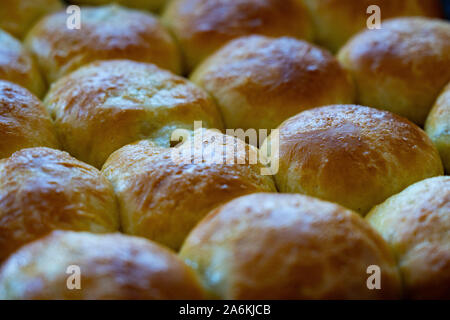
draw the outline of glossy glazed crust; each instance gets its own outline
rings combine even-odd
[[[163,8],[165,4],[169,2],[169,0],[70,0],[70,2],[74,4],[89,5],[104,5],[114,3],[118,4],[132,8],[154,11],[158,11]]]
[[[382,23],[385,19],[404,16],[442,17],[443,12],[440,0],[356,0],[296,0],[303,2],[308,9],[315,27],[316,41],[334,52],[338,51],[353,35],[367,27],[367,21],[371,14],[367,13],[368,6],[376,5],[380,8]]]
[[[102,233],[118,231],[119,225],[117,207],[113,189],[107,180],[94,168],[74,159],[68,153],[48,148],[30,148],[16,152],[11,157],[0,161],[0,262],[24,244],[32,241],[56,229],[87,231]]]
[[[115,189],[119,202],[123,230],[127,233],[144,237],[178,250],[189,232],[207,213],[216,207],[234,198],[254,192],[277,192],[272,176],[265,176],[261,174],[262,165],[258,163],[252,164],[249,160],[250,152],[257,153],[257,149],[244,144],[241,140],[210,131],[197,130],[196,133],[202,143],[192,149],[188,143],[175,149],[164,149],[155,147],[151,142],[145,141],[126,146],[112,154],[102,170],[103,174],[110,179]],[[226,151],[243,160],[242,164],[238,163],[225,163]],[[234,152],[235,146],[240,151]]]
[[[59,0],[2,0],[0,3],[0,28],[10,33],[20,39],[24,37],[28,31],[39,19],[45,15],[58,10],[62,8],[62,2]]]
[[[31,56],[25,49],[20,42],[4,31],[0,30],[0,79],[10,81],[18,84],[26,88],[39,97],[43,96],[46,90],[44,82],[36,63]]]
[[[209,290],[218,297],[228,299],[390,299],[401,297],[400,279],[392,256],[386,243],[366,222],[355,213],[336,205],[301,195],[273,194],[254,194],[236,199],[210,213],[191,233],[183,246],[180,254],[188,264],[194,266]],[[377,265],[381,267],[382,290],[368,290],[367,285],[367,268],[371,265]]]
[[[370,213],[367,218],[374,228],[380,232],[390,245],[396,256],[403,279],[406,297],[416,299],[448,299],[450,295],[450,177],[441,176],[422,181],[411,186],[399,194],[392,197],[382,204],[374,208]]]
[[[235,128],[274,129],[288,118],[304,110],[319,106],[341,103],[345,104],[354,102],[354,87],[350,76],[330,53],[303,41],[285,37],[281,38],[272,38],[261,36],[251,36],[238,39],[229,43],[199,66],[191,77],[193,81],[206,89],[215,99],[222,112],[227,128]]]
[[[450,80],[450,23],[444,20],[420,18],[401,18],[385,21],[381,30],[369,30],[359,34],[343,47],[339,54],[339,59],[346,69],[350,71],[354,78],[358,89],[357,103],[364,105],[387,110],[403,116],[419,125],[423,125],[429,112],[440,92]]]
[[[365,215],[371,208],[412,184],[423,179],[444,174],[438,152],[426,134],[417,126],[405,119],[388,112],[360,106],[328,106],[306,111],[286,121],[280,128],[280,136],[279,171],[275,178],[280,192],[298,192],[340,204]]]
[[[439,151],[447,173],[450,174],[450,82],[436,102],[428,117],[425,128],[427,133],[438,149]]]
[[[44,146],[45,147],[58,148],[58,143],[52,121],[50,117],[42,103],[26,89],[7,81],[0,80],[0,159],[8,157],[14,152],[24,148]]]
[[[176,76],[153,65],[123,60],[112,60],[92,63],[59,80],[53,85],[44,102],[55,121],[56,128],[63,148],[79,159],[100,168],[111,153],[125,145],[146,138],[155,139],[160,145],[169,146],[170,137],[174,129],[179,128],[192,129],[195,121],[203,121],[203,127],[222,128],[221,117],[212,99],[200,88],[183,78]]]
[[[283,36],[290,36],[308,40],[312,40],[313,36],[312,26],[305,8],[294,0],[235,0],[231,1],[225,0],[174,0],[168,5],[162,20],[168,25],[180,45],[184,55],[187,71],[190,71],[203,60],[230,40],[246,35],[259,34],[276,37]]]
[[[27,245],[10,257],[0,271],[0,299],[83,299],[87,300],[112,299],[153,299],[201,299],[204,295],[204,291],[201,287],[196,275],[173,253],[147,240],[118,234],[96,235],[89,233],[56,231],[46,237]],[[73,272],[65,273],[69,266],[80,266],[81,278],[81,290],[68,290],[67,285],[68,279]]]
[[[156,17],[150,14],[114,5],[98,7],[82,7],[82,28],[79,30],[66,28],[67,12],[61,11],[48,16],[34,26],[27,36],[25,43],[27,47],[36,57],[40,67],[46,76],[49,84],[81,66],[97,60],[124,59],[152,63],[176,73],[180,73],[180,57],[174,41]]]

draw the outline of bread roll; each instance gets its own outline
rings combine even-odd
[[[59,0],[0,0],[0,28],[10,33],[18,38],[23,38],[28,30],[42,17],[45,15],[58,10],[62,8],[62,2]]]
[[[383,28],[379,30],[368,30],[360,33],[344,46],[339,54],[339,59],[346,69],[350,71],[355,79],[358,90],[357,103],[364,105],[387,110],[406,117],[419,125],[423,125],[432,106],[440,92],[450,80],[450,23],[444,20],[420,18],[400,18],[387,21],[383,23]]]
[[[7,256],[24,244],[32,241],[56,229],[87,231],[102,233],[117,231],[119,226],[117,207],[113,189],[107,180],[94,168],[76,160],[64,152],[47,148],[30,148],[16,152],[9,158],[0,160],[0,261],[4,260]]]
[[[173,253],[147,240],[118,234],[104,235],[97,235],[81,232],[68,232],[56,231],[45,237],[24,247],[10,257],[0,270],[0,299],[76,299],[95,300],[104,299],[113,300],[124,299],[128,300],[135,299],[201,299],[204,295],[204,291],[193,271],[188,267]],[[79,284],[75,278],[78,274],[80,278]]]
[[[118,196],[123,232],[130,234],[145,237],[177,250],[191,229],[212,209],[236,197],[256,192],[277,192],[272,176],[264,176],[261,170],[263,166],[258,162],[252,163],[251,156],[257,152],[257,148],[246,145],[239,139],[209,130],[198,129],[192,141],[198,139],[198,145],[187,142],[174,149],[157,148],[153,143],[146,141],[124,147],[111,155],[102,170],[103,174],[110,179]],[[235,157],[237,161],[226,161]]]
[[[346,43],[350,37],[367,27],[367,22],[374,12],[367,13],[368,8],[373,5],[377,5],[380,9],[381,21],[383,26],[384,20],[389,18],[405,16],[441,17],[443,12],[440,0],[337,0],[297,0],[305,3],[308,9],[314,25],[316,33],[316,41],[321,45],[335,52]]]
[[[450,177],[441,176],[416,183],[400,193],[390,198],[382,204],[374,208],[366,218],[372,225],[386,239],[396,256],[403,280],[406,297],[414,299],[448,299],[450,295]]]
[[[158,11],[163,8],[165,4],[169,2],[169,0],[70,0],[70,2],[74,4],[89,5],[102,5],[114,3],[129,7],[134,8],[153,11]]]
[[[425,128],[427,133],[438,149],[439,151],[447,173],[450,174],[450,82],[440,96],[428,117]]]
[[[401,294],[401,284],[394,260],[386,243],[364,220],[355,213],[337,205],[301,195],[273,194],[253,194],[236,199],[213,211],[193,230],[184,244],[180,256],[197,270],[208,290],[217,298],[250,300],[257,299],[389,299],[399,298]],[[370,290],[367,285],[369,276],[367,269],[374,264],[380,268],[381,290]]]
[[[127,59],[143,62],[150,62],[176,73],[180,73],[180,56],[175,44],[169,33],[165,30],[156,17],[148,13],[125,8],[116,5],[97,7],[81,7],[81,29],[69,29],[66,25],[68,16],[64,10],[48,16],[41,20],[28,34],[25,42],[30,51],[34,54],[49,83],[53,82],[62,76],[84,65],[96,60]]]
[[[274,129],[288,118],[304,110],[319,106],[338,103],[354,103],[354,88],[351,78],[332,55],[326,51],[305,42],[291,38],[270,38],[262,36],[251,36],[234,40],[224,47],[198,67],[191,77],[193,81],[206,89],[216,100],[223,114],[227,128],[258,129]]]
[[[365,215],[373,207],[412,184],[423,179],[444,174],[438,152],[426,134],[418,127],[407,120],[388,112],[355,105],[334,105],[306,111],[289,119],[279,128],[279,154],[272,154],[272,161],[279,161],[279,170],[276,175],[277,186],[281,192],[296,192],[335,202]],[[269,137],[263,147],[264,151],[269,143],[277,143],[278,141]]]
[[[289,36],[309,40],[313,39],[312,26],[305,8],[295,0],[235,0],[231,1],[217,0],[173,0],[167,7],[162,20],[169,26],[182,49],[184,55],[187,71],[190,71],[203,60],[230,40],[246,35],[259,34],[276,37],[283,36]]]
[[[17,85],[7,81],[0,80],[0,159],[8,157],[14,152],[24,148],[41,146],[57,148],[58,144],[52,121],[45,108],[41,102],[27,90]]]
[[[204,91],[188,81],[153,65],[124,60],[112,60],[92,63],[59,80],[53,85],[44,102],[54,119],[59,137],[63,148],[79,159],[100,168],[112,152],[127,144],[146,138],[154,139],[160,145],[169,146],[172,131],[178,128],[191,129],[194,125],[194,121],[203,121],[203,127],[222,128],[221,118],[213,101]]]
[[[36,64],[29,53],[24,48],[20,42],[4,31],[0,30],[0,79],[10,81],[18,84],[26,88],[39,97],[44,95],[46,88],[42,77]]]

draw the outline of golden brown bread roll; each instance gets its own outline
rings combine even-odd
[[[59,0],[0,0],[0,28],[19,38],[23,38],[28,30],[42,17],[45,15],[58,10],[62,8],[62,2]]]
[[[427,133],[438,149],[440,153],[443,163],[447,173],[450,174],[450,82],[438,99],[427,119],[425,128]]]
[[[258,152],[256,148],[245,144],[242,140],[213,131],[200,129],[195,131],[195,136],[200,142],[198,146],[187,142],[175,149],[157,148],[152,142],[144,141],[126,146],[112,154],[101,171],[112,182],[118,198],[123,232],[130,234],[145,237],[177,250],[191,229],[212,209],[236,197],[256,192],[277,192],[272,176],[264,176],[261,171],[263,167],[259,162],[251,163],[251,152]],[[232,156],[244,161],[225,162],[230,151]]]
[[[110,299],[114,300],[123,299],[149,299],[153,300],[166,299],[200,299],[204,297],[204,291],[195,273],[178,258],[174,253],[147,240],[118,234],[104,235],[98,235],[82,232],[71,232],[55,231],[46,237],[23,247],[6,261],[0,271],[0,299],[78,299],[91,300]],[[80,281],[78,284],[72,275],[76,275],[79,269]]]
[[[389,112],[355,105],[334,105],[305,111],[285,121],[279,128],[279,154],[272,154],[272,161],[279,161],[279,170],[275,177],[280,192],[296,192],[335,202],[365,215],[373,207],[412,184],[423,179],[444,174],[438,152],[426,134],[418,127],[407,120]],[[269,137],[264,144],[263,151],[268,144],[278,141]]]
[[[98,170],[73,158],[68,153],[48,148],[29,148],[17,152],[7,159],[0,160],[0,262],[24,244],[32,241],[56,229],[87,231],[102,233],[117,231],[119,226],[117,207],[113,189],[107,179],[102,176]]]
[[[379,30],[367,30],[357,35],[342,48],[339,54],[339,59],[346,69],[352,73],[358,89],[357,102],[363,105],[387,110],[408,118],[419,125],[423,125],[430,110],[437,97],[446,84],[450,81],[450,23],[439,19],[413,18],[399,18],[383,22],[383,28]]]
[[[10,81],[18,84],[26,88],[39,97],[43,96],[46,90],[44,82],[37,66],[30,54],[25,49],[20,42],[4,31],[0,30],[0,79]]]
[[[44,18],[31,30],[27,36],[25,44],[35,56],[49,83],[53,82],[62,76],[84,65],[97,60],[124,59],[153,63],[162,68],[178,73],[180,72],[180,56],[175,44],[169,33],[164,28],[157,18],[149,13],[128,9],[116,5],[97,7],[81,7],[81,29],[69,29],[66,25],[68,15],[63,11],[55,13]]]
[[[440,0],[336,0],[296,0],[303,2],[308,9],[315,28],[316,40],[319,44],[335,52],[352,36],[367,27],[367,21],[373,13],[368,14],[367,10],[369,6],[376,5],[380,8],[382,22],[386,19],[395,17],[410,16],[441,17],[443,12]]]
[[[158,11],[163,8],[165,4],[169,2],[169,0],[70,0],[70,3],[74,4],[89,5],[102,5],[114,3],[129,7],[134,8],[153,11]]]
[[[213,211],[191,232],[180,253],[187,263],[195,268],[206,286],[216,297],[227,299],[391,299],[399,298],[401,294],[401,284],[395,262],[386,243],[363,219],[353,212],[337,205],[301,195],[273,194],[253,194],[236,199]],[[369,276],[367,269],[374,264],[380,268],[381,290],[370,290],[367,285]]]
[[[45,147],[58,148],[58,143],[52,121],[47,111],[41,102],[26,89],[7,81],[0,80],[0,159],[8,157],[14,152],[24,148],[44,146]]]
[[[222,112],[227,128],[258,129],[274,129],[284,120],[306,109],[324,105],[341,103],[345,104],[354,102],[354,88],[351,78],[334,57],[328,52],[303,41],[285,37],[281,38],[272,38],[261,36],[251,36],[233,40],[199,66],[191,77],[193,81],[206,89],[215,99]]]
[[[309,40],[313,38],[311,22],[305,8],[299,3],[294,0],[235,0],[231,1],[217,0],[175,0],[169,3],[163,16],[163,21],[168,25],[178,42],[184,55],[187,71],[190,71],[203,60],[230,40],[246,35],[259,34],[276,37],[283,36],[289,36]]]
[[[59,80],[53,85],[44,102],[55,121],[56,128],[63,148],[79,159],[100,168],[112,152],[127,144],[146,138],[154,139],[159,145],[169,146],[172,131],[177,128],[191,129],[194,125],[194,121],[202,120],[205,127],[222,128],[221,117],[212,99],[200,88],[184,79],[153,65],[124,60],[112,60],[92,63]]]
[[[390,198],[382,204],[374,208],[366,218],[375,229],[379,231],[389,244],[396,256],[403,280],[406,297],[416,299],[448,299],[450,295],[450,177],[441,176],[416,183],[400,193]]]

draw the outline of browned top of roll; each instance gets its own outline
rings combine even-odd
[[[46,237],[24,247],[9,258],[0,271],[0,299],[84,299],[88,300],[107,299],[200,299],[205,295],[195,273],[189,268],[173,253],[147,240],[118,234],[104,235],[96,235],[89,233],[56,231]],[[67,284],[76,285],[75,279],[72,283],[69,278],[77,271],[68,267],[75,266],[80,268],[81,288],[70,290]]]
[[[275,194],[252,194],[234,200],[210,213],[192,232],[186,241],[181,251],[181,256],[198,271],[207,287],[218,297],[228,299],[354,299],[399,298],[401,285],[394,260],[387,245],[379,235],[357,214],[337,205],[301,195]],[[382,290],[369,290],[367,286],[367,268],[372,265],[377,265],[381,268]]]
[[[98,170],[73,158],[65,152],[47,148],[30,148],[16,152],[11,157],[0,161],[0,261],[24,244],[34,240],[56,229],[75,230],[97,232],[110,232],[118,230],[119,225],[117,209],[113,188]]]

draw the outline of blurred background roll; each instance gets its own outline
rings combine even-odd
[[[350,76],[330,53],[303,41],[288,37],[278,38],[272,38],[261,36],[242,37],[230,42],[200,65],[191,76],[191,80],[203,87],[214,97],[222,112],[227,128],[258,129],[274,129],[288,118],[304,110],[319,106],[331,104],[348,104],[354,102],[354,86]]]
[[[47,147],[58,148],[58,143],[52,121],[43,104],[33,95],[26,89],[7,81],[0,80],[0,159],[8,157],[14,152],[24,148],[44,146]]]
[[[222,120],[213,100],[200,88],[186,80],[151,64],[140,63],[126,60],[112,60],[93,63],[83,67],[58,81],[53,85],[44,102],[54,119],[57,132],[63,148],[77,158],[100,168],[111,153],[125,145],[146,138],[154,139],[161,146],[170,146],[170,138],[173,131],[178,128],[193,129],[195,121],[202,121],[203,127],[222,128]]]
[[[23,247],[6,261],[0,270],[0,299],[22,299],[51,300],[72,299],[95,300],[105,299],[112,300],[150,299],[152,300],[169,299],[185,300],[200,299],[204,297],[204,291],[197,277],[192,270],[181,261],[174,253],[147,240],[118,234],[104,235],[97,235],[81,232],[69,232],[55,231],[46,237]],[[69,289],[68,285],[74,286],[78,284],[75,279],[77,272],[80,276],[79,289]]]
[[[18,38],[23,38],[28,30],[43,16],[58,10],[62,8],[62,1],[58,0],[0,0],[0,28],[10,33]]]
[[[311,17],[314,24],[317,43],[329,49],[334,52],[338,51],[353,35],[367,27],[367,22],[369,18],[374,12],[367,13],[368,6],[377,5],[380,9],[382,23],[389,18],[407,16],[442,17],[443,12],[440,0],[336,0],[296,0],[305,4],[309,11]]]
[[[162,9],[170,0],[69,0],[70,4],[85,5],[98,5],[115,4],[113,3],[119,4],[123,6],[145,10],[154,11],[158,11]]]
[[[163,16],[163,21],[171,30],[179,44],[184,55],[186,71],[190,71],[203,60],[230,40],[246,35],[257,34],[276,37],[289,36],[309,40],[313,39],[312,25],[304,6],[295,0],[235,0],[231,1],[217,0],[174,0],[169,3]]]
[[[260,192],[277,192],[272,176],[264,176],[261,171],[264,167],[258,162],[253,162],[252,157],[258,154],[257,148],[245,144],[242,140],[210,130],[195,130],[192,140],[172,149],[157,148],[152,142],[142,141],[136,144],[126,146],[112,154],[101,171],[113,184],[119,202],[122,228],[125,233],[144,237],[178,250],[189,232],[208,212],[234,198],[251,193]]]
[[[16,152],[9,158],[0,160],[0,261],[23,245],[43,236],[56,229],[87,231],[101,233],[118,231],[119,226],[117,206],[113,189],[107,179],[102,176],[98,170],[71,157],[65,152],[47,148],[30,148]]]
[[[245,300],[262,299],[393,299],[401,297],[401,283],[394,259],[387,245],[379,235],[358,214],[337,205],[301,195],[271,194],[254,194],[236,199],[213,211],[192,231],[184,244],[180,254],[188,264],[193,266],[200,275],[207,289],[217,298]],[[368,275],[367,270],[372,264],[380,267],[381,290],[369,290],[367,284]]]
[[[339,54],[339,59],[346,69],[352,73],[358,89],[357,103],[390,111],[405,117],[419,125],[424,125],[427,116],[440,92],[450,80],[450,23],[444,20],[420,18],[398,18],[384,21],[381,30],[367,30],[360,33],[350,40],[341,50]]]
[[[450,174],[450,82],[440,96],[437,101],[428,117],[425,127],[427,133],[438,149],[440,153],[443,163],[447,173]]]
[[[334,105],[305,111],[285,121],[279,128],[279,154],[272,154],[272,161],[279,161],[279,170],[275,176],[279,192],[292,192],[304,194],[335,202],[365,215],[373,207],[417,181],[443,174],[443,167],[437,150],[423,130],[407,120],[388,112],[366,107],[351,105]],[[273,140],[269,137],[264,144],[263,150],[271,143],[277,143],[277,139]]]
[[[41,98],[45,93],[46,87],[37,65],[30,54],[25,49],[20,42],[9,34],[1,30],[0,31],[0,79],[10,81],[18,84],[30,90],[32,93]]]
[[[374,208],[367,217],[368,222],[386,239],[396,256],[402,276],[406,297],[414,299],[448,299],[450,295],[450,177],[441,176],[416,183],[400,193],[390,198],[382,204]]]
[[[164,28],[157,18],[149,13],[125,8],[115,5],[96,7],[81,7],[81,29],[69,29],[66,25],[68,16],[64,10],[45,17],[37,23],[27,36],[25,43],[27,47],[36,57],[40,67],[50,83],[83,65],[98,60],[121,59],[127,59],[144,62],[150,62],[176,73],[180,73],[180,58],[178,50],[169,33]]]

